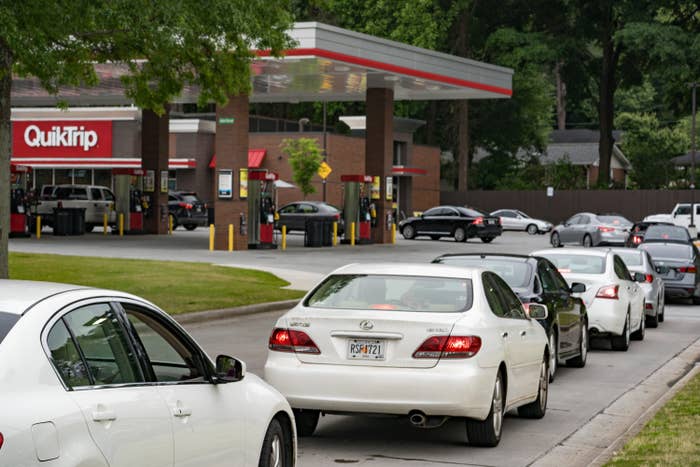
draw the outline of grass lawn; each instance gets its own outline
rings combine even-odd
[[[10,253],[9,258],[10,279],[19,279],[60,282],[119,290],[135,294],[151,301],[171,314],[226,308],[251,304],[300,298],[305,292],[283,289],[288,283],[267,272],[218,266],[200,263],[83,257],[42,254]]]
[[[700,466],[700,441],[698,437],[700,433],[700,374],[697,375],[662,408],[647,424],[637,436],[629,441],[622,451],[609,462],[606,466]]]

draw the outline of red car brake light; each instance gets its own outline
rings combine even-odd
[[[596,228],[601,232],[611,232],[615,230],[615,229],[611,227],[599,226]]]
[[[480,225],[484,223],[483,217],[477,217],[473,222],[474,225]]]
[[[686,273],[695,273],[697,272],[697,268],[694,266],[689,266],[687,267],[683,267],[679,268],[679,272]]]
[[[645,282],[648,283],[653,283],[654,278],[653,275],[650,274],[646,274],[645,277]]]
[[[469,358],[477,354],[481,347],[481,338],[477,336],[432,336],[425,340],[413,354],[413,358],[419,359],[428,358],[432,359],[439,358]]]
[[[291,330],[284,328],[275,328],[269,339],[268,349],[276,351],[315,354],[321,354],[320,350],[311,338],[304,331]]]
[[[599,289],[596,295],[596,298],[615,299],[615,300],[619,299],[618,290],[619,292],[619,285],[615,284],[616,285],[610,285],[602,287]]]
[[[4,438],[2,433],[0,431],[0,449],[1,449],[4,442]]]
[[[179,207],[184,208],[188,210],[192,209],[192,204],[183,202],[179,202],[178,205]]]

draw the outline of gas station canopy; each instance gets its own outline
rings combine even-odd
[[[353,101],[365,101],[367,88],[393,88],[395,100],[435,100],[497,98],[509,98],[512,93],[512,70],[489,64],[416,47],[315,22],[296,23],[289,34],[297,45],[284,53],[284,57],[273,57],[266,51],[256,51],[257,58],[251,63],[252,102]],[[62,87],[58,96],[51,96],[43,90],[37,79],[14,77],[12,92],[12,106],[31,106],[54,105],[60,99],[71,105],[130,105],[131,101],[125,96],[119,78],[129,71],[121,64],[97,64],[96,69],[100,82],[97,86],[89,88]],[[173,101],[179,103],[197,102],[198,93],[196,87],[186,87],[181,95]]]

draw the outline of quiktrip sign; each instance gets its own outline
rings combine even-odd
[[[13,143],[12,158],[33,157],[112,157],[112,121],[64,121],[16,121],[12,122]]]

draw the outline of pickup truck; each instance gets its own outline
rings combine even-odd
[[[685,227],[687,228],[690,224],[691,210],[691,203],[677,203],[670,214],[657,214],[646,216],[643,220],[647,222],[666,222]],[[694,203],[695,208],[694,223],[696,226],[700,225],[700,203]]]
[[[53,228],[53,220],[54,208],[85,208],[85,224],[87,233],[92,231],[95,226],[103,225],[104,214],[108,214],[108,224],[113,227],[116,223],[116,213],[114,209],[115,197],[113,193],[108,187],[92,185],[56,185],[48,199],[40,199],[37,205],[36,214],[42,216],[42,224]]]

